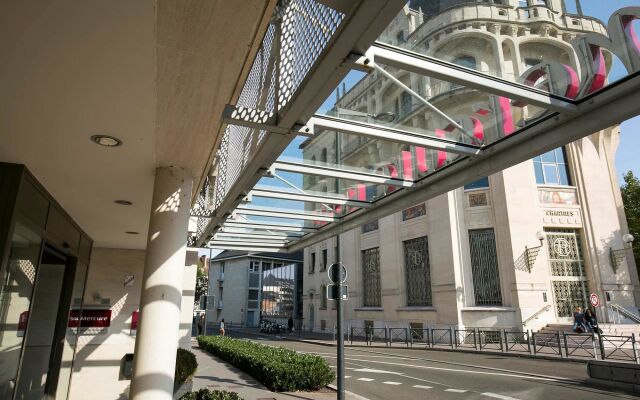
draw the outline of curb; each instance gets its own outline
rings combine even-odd
[[[371,400],[367,398],[349,391],[345,390],[345,395],[346,395],[356,400]],[[326,387],[337,392],[337,388],[336,385],[330,384],[326,386]]]

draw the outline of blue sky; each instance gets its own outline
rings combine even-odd
[[[638,155],[640,148],[640,117],[636,117],[622,123],[621,128],[622,133],[620,145],[616,157],[616,166],[618,174],[621,177],[626,171],[631,170],[636,176],[640,176],[640,159]],[[619,182],[623,182],[621,178]]]

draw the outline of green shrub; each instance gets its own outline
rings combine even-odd
[[[233,392],[214,390],[212,391],[208,389],[202,389],[196,392],[190,392],[185,394],[178,399],[181,400],[243,400],[237,393]]]
[[[181,384],[192,378],[198,366],[195,354],[187,350],[180,348],[177,349],[175,372],[175,381],[179,384]]]
[[[280,347],[272,347],[248,341],[219,336],[198,336],[198,343],[201,348],[226,361],[249,374],[273,391],[285,391],[316,390],[327,385],[335,379],[335,375],[325,360],[318,355],[299,354],[294,351]]]

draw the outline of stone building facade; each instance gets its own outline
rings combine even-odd
[[[609,304],[617,304],[637,312],[639,282],[631,251],[616,258],[611,251],[624,248],[623,236],[627,229],[614,162],[621,131],[617,125],[578,141],[469,184],[398,213],[367,224],[341,235],[340,258],[349,270],[349,299],[344,310],[348,326],[400,327],[448,324],[472,327],[520,328],[536,330],[549,323],[570,323],[575,306],[586,307],[590,293],[596,293],[602,302],[597,314],[606,322]],[[563,0],[493,0],[489,1],[410,1],[389,27],[380,41],[494,76],[551,91],[563,90],[562,95],[575,96],[570,86],[553,75],[536,75],[534,71],[559,65],[572,66],[579,76],[585,66],[571,42],[586,32],[606,34],[606,27],[600,20],[569,12]],[[390,126],[417,134],[450,135],[452,130],[410,92],[374,71],[338,94],[335,105],[327,114],[341,118]],[[417,178],[423,172],[445,167],[455,155],[345,134],[326,135],[307,139],[301,146],[305,161],[352,166],[368,166],[369,170],[401,178]],[[507,100],[509,118],[492,118],[505,103],[499,98],[450,83],[390,68],[392,74],[414,92],[467,127],[481,124],[484,143],[496,141],[546,115],[546,111]],[[326,267],[336,260],[336,238],[304,249],[304,324],[318,331],[334,325],[335,313],[325,299]],[[353,198],[370,200],[395,189],[305,176],[304,188],[313,192],[344,193]],[[613,57],[604,51],[600,59],[610,72]]]

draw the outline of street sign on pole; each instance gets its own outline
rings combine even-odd
[[[347,269],[342,263],[339,262],[331,264],[328,270],[328,276],[331,282],[335,284],[342,283],[346,282],[347,276]]]
[[[590,303],[594,308],[600,306],[600,301],[599,296],[595,293],[591,293],[589,297]]]
[[[339,294],[338,296],[339,291],[339,287],[341,289],[342,293],[342,300],[348,300],[348,286],[344,285],[331,284],[326,287],[327,291],[326,295],[328,300],[338,300]]]

